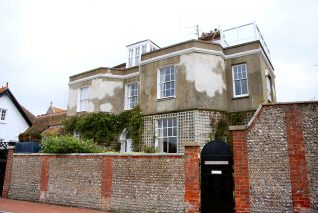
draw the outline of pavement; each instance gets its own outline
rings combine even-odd
[[[0,213],[108,213],[105,211],[96,210],[81,208],[70,207],[55,205],[40,203],[15,200],[0,198]]]

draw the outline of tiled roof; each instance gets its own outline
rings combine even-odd
[[[59,126],[51,126],[49,127],[40,134],[43,136],[55,135],[59,135],[63,134],[63,129],[62,125],[57,125]]]
[[[60,126],[66,118],[66,111],[64,110],[65,111],[54,113],[46,114],[38,116],[35,120],[32,126],[23,133],[24,134],[41,133],[50,127],[55,126]]]
[[[6,86],[0,88],[0,96],[4,95],[6,94],[11,100],[21,114],[25,119],[27,123],[31,126],[34,121],[36,117],[28,110],[20,104],[19,103],[10,90],[8,86],[8,84],[6,84]]]

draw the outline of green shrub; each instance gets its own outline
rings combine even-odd
[[[64,136],[49,136],[45,138],[42,142],[41,147],[41,152],[46,153],[95,153],[102,152],[104,151],[91,140],[82,140],[70,135],[66,135]]]
[[[146,146],[144,148],[144,152],[147,153],[155,153],[159,151],[154,147],[150,146],[152,147]]]
[[[98,144],[108,148],[112,147],[112,142],[116,141],[118,136],[126,127],[129,132],[132,138],[132,147],[133,151],[140,151],[140,143],[142,132],[143,127],[143,123],[141,111],[139,105],[133,109],[116,114],[105,112],[86,113],[78,117],[71,117],[67,118],[63,124],[64,130],[67,134],[73,134],[74,131],[80,133],[81,138],[86,139],[91,139]],[[121,147],[117,147],[117,151]]]

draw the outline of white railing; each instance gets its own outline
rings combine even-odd
[[[232,28],[224,30],[220,30],[221,36],[221,40],[220,42],[223,47],[228,47],[236,45],[253,41],[259,40],[264,50],[268,57],[269,59],[270,57],[270,52],[262,35],[258,27],[255,22],[251,23]]]

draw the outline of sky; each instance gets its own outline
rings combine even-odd
[[[271,60],[274,67],[277,98],[279,102],[302,101],[318,100],[318,0],[251,0],[247,1],[227,0],[218,1],[212,0],[181,1],[162,0],[158,1],[144,0],[125,1],[121,0],[112,1],[98,0],[0,0],[0,86],[4,86],[8,81],[10,89],[19,102],[35,115],[44,114],[52,101],[54,106],[65,109],[67,108],[69,76],[99,67],[111,67],[125,62],[127,54],[126,45],[149,38],[161,47],[196,38],[195,31],[195,25],[199,26],[200,33],[209,31],[216,28],[225,29],[252,22],[256,22],[271,52]]]

